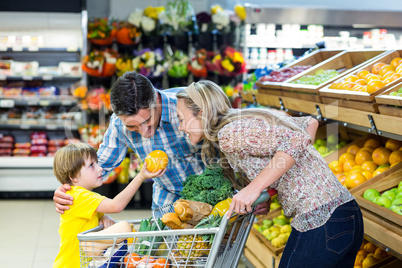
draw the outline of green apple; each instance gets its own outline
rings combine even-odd
[[[397,92],[392,92],[388,95],[391,96],[395,96],[399,93]]]
[[[382,206],[386,208],[389,208],[391,206],[392,202],[388,197],[380,196],[381,197],[377,197],[372,201],[375,203],[380,206]]]
[[[320,146],[317,150],[321,155],[325,154],[329,152],[328,148],[325,146]]]
[[[321,146],[326,146],[326,141],[322,139],[318,139],[314,142],[318,145]]]
[[[397,206],[393,205],[388,209],[390,209],[394,212],[400,215],[402,215],[402,206]]]
[[[395,191],[389,190],[387,191],[386,191],[380,196],[384,197],[388,197],[391,201],[394,200],[394,199],[396,195],[394,192]]]
[[[396,188],[389,189],[392,191],[396,194],[398,194],[398,188],[394,187]]]
[[[395,199],[402,198],[402,192],[398,192],[395,197]]]
[[[397,93],[396,96],[398,97],[402,97],[402,93]]]
[[[263,230],[268,229],[273,225],[273,221],[272,220],[264,219],[262,223],[263,224],[262,227]]]
[[[346,146],[348,143],[346,141],[342,141],[338,144],[342,147],[341,148]]]
[[[398,185],[398,193],[401,192],[402,192],[402,180]]]
[[[398,93],[402,93],[402,86],[400,89],[399,87]]]
[[[270,208],[270,210],[274,210],[281,207],[282,206],[278,203],[275,202],[271,203]]]
[[[314,143],[313,145],[316,150],[320,147],[318,144]]]
[[[373,201],[375,198],[380,196],[380,193],[375,189],[369,189],[364,192],[363,197],[364,198],[370,201]]]
[[[334,145],[338,143],[338,139],[337,135],[334,135],[332,134],[328,136],[327,139],[327,144],[331,144]]]

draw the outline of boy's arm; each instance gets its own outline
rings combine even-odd
[[[143,182],[143,181],[147,179],[161,176],[165,173],[166,169],[153,173],[149,172],[146,168],[146,163],[145,161],[140,173],[129,183],[127,187],[116,196],[112,199],[106,198],[100,203],[96,211],[103,213],[117,213],[123,211],[124,209],[133,197]]]
[[[99,225],[103,225],[105,229],[106,228],[107,228],[114,224],[115,224],[115,222],[110,216],[106,215],[104,215],[99,221]]]

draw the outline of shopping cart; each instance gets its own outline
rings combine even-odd
[[[81,267],[98,268],[131,268],[136,267],[140,268],[185,267],[237,267],[241,254],[255,218],[251,212],[245,215],[233,215],[229,221],[225,214],[219,227],[211,228],[170,230],[166,227],[161,226],[160,221],[154,218],[150,219],[153,231],[106,234],[99,235],[95,232],[102,230],[102,225],[77,235],[80,246],[80,259]],[[270,195],[264,191],[253,205],[269,199]],[[169,212],[174,212],[173,203],[160,209],[162,215]],[[135,230],[138,230],[142,220],[129,220]]]

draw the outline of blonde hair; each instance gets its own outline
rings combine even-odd
[[[96,151],[93,147],[88,144],[84,143],[72,143],[58,150],[55,156],[53,166],[53,170],[56,177],[60,183],[65,184],[72,184],[71,178],[76,177],[79,173],[81,169],[85,164],[85,160],[89,159],[97,161],[97,155]]]
[[[217,162],[222,167],[226,174],[235,186],[243,187],[250,182],[244,175],[240,179],[235,179],[234,173],[228,162],[228,160],[219,149],[218,133],[225,125],[233,121],[249,117],[258,118],[262,119],[271,125],[279,125],[284,126],[294,131],[298,131],[308,135],[306,131],[302,129],[289,117],[283,113],[278,111],[260,108],[246,109],[233,109],[227,96],[219,86],[212,81],[202,80],[194,84],[194,89],[198,91],[201,101],[201,107],[194,102],[184,90],[177,94],[177,99],[183,99],[186,106],[193,111],[193,115],[196,116],[202,111],[201,117],[200,117],[205,137],[202,147],[201,154],[202,159],[205,165],[210,167]],[[219,153],[220,159],[216,159]]]

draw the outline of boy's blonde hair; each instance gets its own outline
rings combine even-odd
[[[77,176],[81,169],[85,164],[85,160],[89,159],[97,161],[97,155],[96,151],[93,147],[88,144],[84,143],[72,143],[58,150],[55,156],[53,166],[53,170],[55,175],[59,182],[63,184],[72,184],[71,178],[73,178]]]

